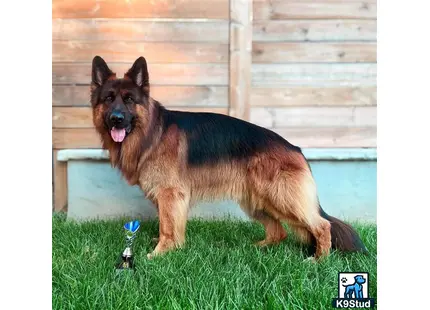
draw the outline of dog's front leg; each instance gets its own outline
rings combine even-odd
[[[158,243],[153,252],[147,255],[148,258],[152,258],[157,255],[164,253],[174,248],[183,246],[185,239],[186,224],[188,213],[189,195],[184,191],[177,188],[164,188],[159,190],[156,198],[158,207],[159,219],[159,238]]]
[[[358,297],[356,298],[363,298],[363,290],[361,286],[358,291]]]
[[[360,295],[360,290],[359,286],[355,286],[354,289],[355,298],[361,298]]]

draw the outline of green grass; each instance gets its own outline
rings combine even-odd
[[[82,224],[66,221],[63,216],[55,215],[53,219],[53,262],[52,271],[53,309],[241,309],[331,309],[331,299],[337,297],[337,277],[339,271],[369,271],[370,297],[377,298],[376,285],[376,225],[354,224],[369,250],[371,255],[333,253],[325,260],[317,264],[304,260],[305,256],[302,248],[291,234],[280,245],[263,248],[256,247],[251,243],[264,238],[264,231],[261,225],[249,222],[221,221],[214,222],[191,220],[187,227],[187,243],[185,248],[148,261],[145,255],[155,247],[150,239],[158,235],[158,221],[144,222],[134,244],[135,261],[137,265],[135,274],[116,275],[114,266],[124,247],[123,228],[124,220],[87,222]]]

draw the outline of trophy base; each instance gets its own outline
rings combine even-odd
[[[119,270],[133,270],[135,269],[134,260],[132,256],[121,256],[121,259],[119,263],[117,264],[116,269]]]

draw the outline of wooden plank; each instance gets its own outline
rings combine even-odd
[[[246,120],[249,119],[249,102],[251,83],[252,46],[252,1],[246,0],[230,0],[230,52],[229,75],[229,115]]]
[[[198,20],[157,20],[121,19],[54,19],[52,22],[52,39],[55,40],[94,41],[92,40],[100,41],[105,40],[110,42],[119,41],[160,42],[211,42],[228,43],[229,39],[228,28],[228,21]]]
[[[151,86],[151,96],[167,107],[174,106],[194,106],[217,107],[228,107],[228,90],[227,86]],[[90,106],[90,85],[54,85],[52,89],[53,93],[53,106]]]
[[[57,154],[58,150],[53,150],[53,167],[54,185],[53,183],[54,189],[54,212],[62,212],[67,211],[68,194],[67,179],[67,162],[61,162],[57,161]]]
[[[348,127],[341,128],[337,127],[324,127],[320,128],[316,127],[307,128],[301,127],[290,127],[288,128],[273,128],[272,130],[278,133],[292,143],[300,147],[321,147],[325,148],[344,147],[376,147],[376,127],[365,127],[361,128],[357,127],[352,128]],[[100,140],[97,134],[93,128],[57,129],[53,128],[53,145],[57,148],[101,148]]]
[[[228,107],[228,86],[155,86],[151,88],[151,96],[167,107],[185,106],[196,107],[204,107],[208,108],[213,107]]]
[[[377,28],[377,24],[376,20],[352,20],[284,20],[254,21],[253,26],[253,37],[254,41],[274,42],[281,41],[376,41]]]
[[[75,128],[71,129],[65,128],[53,128],[52,133],[53,131],[53,147],[58,149],[73,148],[81,149],[82,148],[101,148],[101,142],[99,136],[94,128]]]
[[[377,126],[377,109],[376,107],[372,107],[360,108],[357,107],[354,112],[354,124],[367,124],[367,126]]]
[[[52,112],[52,124],[53,128],[89,128],[93,127],[92,116],[92,111],[90,107],[53,107]]]
[[[375,63],[351,64],[253,64],[251,68],[252,72],[252,84],[258,86],[267,85],[272,87],[290,85],[335,85],[337,86],[376,85],[376,79],[377,67]],[[228,66],[225,64],[149,64],[150,83],[153,85],[173,85],[177,86],[184,85],[209,85],[216,86],[227,85],[228,81]],[[87,63],[53,63],[53,84],[88,84],[91,79],[91,64]],[[120,76],[128,70],[132,64],[123,64],[111,63],[107,60],[112,70]]]
[[[90,85],[78,85],[80,86],[72,85],[52,85],[52,106],[90,106]]]
[[[284,87],[271,88],[261,87],[253,87],[251,90],[251,105],[257,107],[265,107],[270,106],[274,107],[291,106],[375,106],[377,103],[377,86],[347,87],[307,87],[293,86],[288,88]]]
[[[264,107],[253,107],[251,110],[251,122],[260,126],[272,128],[289,127],[372,127],[376,127],[376,107],[288,107],[284,108]]]
[[[53,128],[93,128],[92,113],[92,109],[89,107],[53,107],[52,122]],[[227,107],[175,107],[175,110],[183,111],[196,112],[208,112],[224,114],[228,113]]]
[[[351,1],[347,2],[339,1],[311,1],[296,1],[274,0],[254,0],[254,8],[253,12],[255,20],[268,20],[297,19],[377,19],[377,10],[376,1],[370,3],[367,1]]]
[[[318,128],[314,127],[310,128],[292,127],[288,128],[283,128],[271,129],[286,139],[291,143],[302,148],[340,148],[349,147],[353,148],[356,147],[360,148],[373,147],[377,147],[377,128],[375,127],[352,128],[348,127],[342,128],[334,128],[326,127]]]
[[[253,63],[307,63],[311,62],[316,63],[331,63],[335,62],[342,63],[377,62],[377,46],[376,42],[338,42],[334,43],[300,42],[253,42],[253,48],[252,59]]]
[[[228,64],[151,64],[151,59],[148,59],[148,69],[150,77],[150,83],[153,85],[227,85],[228,81]],[[53,63],[52,69],[53,73],[52,84],[88,84],[91,80],[91,63]],[[128,63],[111,63],[109,59],[105,59],[113,71],[116,72],[118,77],[123,75],[132,66],[132,62]]]
[[[144,43],[136,42],[121,42],[117,41],[113,42],[83,41],[53,41],[53,53],[52,58],[54,62],[91,62],[95,55],[103,55],[103,58],[107,58],[112,62],[128,62],[132,61],[138,57],[138,55],[143,55],[154,63],[228,63],[228,44],[211,43],[205,42],[180,43],[160,42],[148,42]]]
[[[342,86],[376,86],[376,64],[369,64],[364,64],[252,64],[252,84],[258,86],[270,86],[270,87],[295,85]]]
[[[55,18],[205,18],[228,19],[229,11],[228,0],[174,0],[152,1],[130,0],[132,1],[104,0],[53,0],[52,5],[52,17]]]

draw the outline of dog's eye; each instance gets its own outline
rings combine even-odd
[[[129,103],[133,103],[133,98],[130,96],[125,96],[124,98],[124,102]]]
[[[107,102],[112,102],[114,98],[112,98],[114,97],[110,95],[106,97],[105,100]]]

